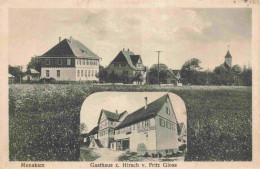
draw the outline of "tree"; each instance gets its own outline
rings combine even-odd
[[[41,64],[40,60],[38,56],[35,56],[31,58],[31,60],[27,65],[27,71],[29,71],[29,69],[34,69],[38,71],[39,72],[41,72]]]
[[[216,67],[213,72],[214,74],[214,84],[217,85],[230,85],[230,79],[229,70],[227,70],[223,65],[219,65],[221,66]]]
[[[242,84],[241,77],[240,79],[241,75],[241,67],[238,65],[234,65],[230,70],[230,78],[233,85],[237,85],[238,86]]]
[[[200,65],[201,61],[200,60],[196,58],[193,58],[185,62],[181,69],[180,73],[182,78],[181,77],[181,82],[184,84],[188,84],[188,83],[192,84],[196,84],[198,80],[198,71],[202,69],[202,67]]]
[[[240,78],[241,76],[241,81],[243,86],[252,86],[252,70],[251,66],[244,66],[244,67],[241,73]]]
[[[99,78],[99,82],[102,83],[109,81],[108,80],[108,73],[107,68],[105,68],[101,65],[99,65],[99,73],[96,74],[96,77]]]
[[[80,126],[80,133],[86,133],[87,131],[87,127],[85,123],[81,123]]]
[[[22,66],[13,66],[9,65],[8,67],[8,71],[11,75],[15,76],[14,81],[16,83],[22,82],[21,81],[24,74],[22,71]]]
[[[152,65],[148,72],[148,76],[149,84],[158,84],[158,64],[153,64],[155,65]],[[160,83],[166,83],[167,73],[168,68],[167,65],[163,64],[159,64],[159,74],[160,78],[159,76]]]

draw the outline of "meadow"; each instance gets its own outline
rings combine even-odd
[[[248,161],[252,160],[252,87],[198,86],[185,86],[181,87],[157,86],[143,85],[145,86],[121,85],[117,85],[103,86],[105,85],[75,84],[64,85],[58,84],[54,85],[48,84],[37,84],[31,85],[27,84],[25,85],[10,85],[9,90],[9,159],[12,161],[75,161],[79,160],[80,150],[80,135],[79,131],[80,115],[80,109],[83,102],[89,95],[96,92],[109,91],[133,91],[137,92],[148,91],[166,91],[174,93],[178,95],[184,100],[187,110],[187,120],[188,151],[185,157],[185,161]]]

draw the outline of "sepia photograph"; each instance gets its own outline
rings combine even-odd
[[[85,100],[82,106],[80,117],[81,119],[81,135],[82,139],[80,155],[80,160],[85,161],[90,161],[94,160],[103,161],[163,161],[163,160],[174,161],[184,160],[187,144],[187,133],[186,129],[187,115],[184,101],[178,96],[172,93],[150,92],[103,92],[91,95]]]
[[[177,167],[177,164],[190,165],[194,162],[254,162],[256,147],[254,147],[254,110],[254,85],[258,84],[253,80],[257,74],[255,66],[254,21],[254,11],[251,7],[227,8],[183,7],[153,4],[124,6],[120,2],[116,7],[91,5],[80,8],[36,8],[12,7],[7,9],[7,27],[3,27],[8,33],[7,40],[8,72],[6,85],[8,90],[7,103],[8,161],[16,163],[18,167],[49,167],[43,162],[77,162],[82,168],[86,162],[88,167],[127,167]]]

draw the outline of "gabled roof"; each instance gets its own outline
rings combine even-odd
[[[140,55],[136,55],[131,51],[127,51],[121,50],[118,54],[112,61],[111,63],[118,62],[123,62],[128,63],[131,68],[135,70],[139,70],[140,72],[140,70],[144,71],[145,69],[145,67],[143,66],[139,68],[136,67],[136,64],[140,58],[142,60]]]
[[[130,55],[131,60],[134,66],[136,66],[137,63],[139,59],[141,59],[140,55]]]
[[[41,74],[39,72],[34,69],[30,69],[30,73],[33,74]]]
[[[180,70],[174,70],[168,69],[168,70],[170,73],[171,74],[177,79],[179,79],[178,75],[179,71]]]
[[[99,148],[103,148],[103,146],[99,139],[94,139],[94,140],[98,146]]]
[[[107,118],[108,119],[113,121],[117,121],[117,120],[119,116],[119,114],[111,112],[106,110],[102,110],[106,116]]]
[[[93,128],[87,135],[88,136],[97,134],[99,129],[99,126],[97,126]]]
[[[143,107],[128,115],[116,128],[117,129],[123,128],[124,127],[150,118],[156,116],[156,115],[161,109],[165,102],[167,102],[167,98],[169,98],[169,96],[170,95],[166,94],[165,95],[154,101],[147,105],[147,108]]]
[[[231,54],[230,54],[229,50],[228,50],[226,55],[225,58],[232,58]]]
[[[48,51],[41,56],[42,57],[73,57],[80,58],[97,59],[101,59],[96,54],[89,49],[79,41],[75,39],[71,38],[71,42],[69,39],[65,39],[63,40]]]

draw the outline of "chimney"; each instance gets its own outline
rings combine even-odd
[[[72,36],[70,36],[70,43],[72,43]]]
[[[61,42],[61,38],[63,37],[59,37],[59,44]]]
[[[128,47],[128,51],[129,53],[129,49]]]
[[[145,109],[147,109],[147,99],[148,101],[147,97],[143,98],[145,99]]]

